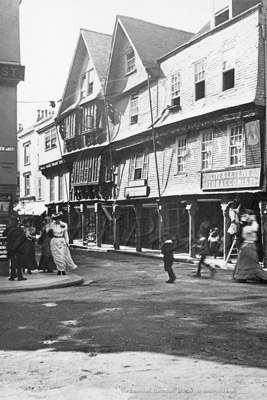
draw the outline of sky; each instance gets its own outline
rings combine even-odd
[[[20,40],[21,64],[25,66],[25,81],[18,84],[18,122],[25,128],[35,123],[37,118],[37,110],[51,110],[50,101],[54,101],[57,105],[62,97],[81,28],[112,35],[117,15],[122,15],[139,19],[161,25],[196,33],[210,20],[212,0],[23,0],[20,6]]]

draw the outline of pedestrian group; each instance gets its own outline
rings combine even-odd
[[[259,226],[254,211],[246,208],[241,209],[241,204],[237,205],[231,204],[229,208],[229,224],[227,232],[231,238],[232,244],[230,249],[228,248],[228,253],[227,260],[229,259],[232,249],[236,244],[237,254],[237,261],[233,273],[232,279],[238,283],[244,283],[248,281],[257,281],[263,283],[267,283],[267,272],[260,263],[259,254],[257,245]],[[195,251],[194,256],[198,255],[197,271],[192,276],[200,279],[203,266],[209,270],[212,279],[217,271],[216,266],[210,264],[206,261],[208,256],[213,256],[215,259],[223,255],[225,243],[224,242],[225,238],[217,226],[210,228],[210,221],[204,220],[200,225],[197,242],[192,246]],[[165,283],[175,283],[176,277],[172,267],[174,259],[173,253],[178,247],[178,238],[173,238],[169,235],[164,235],[163,239],[163,243],[161,247],[161,253],[163,254],[164,268],[170,278]]]
[[[37,270],[50,273],[56,270],[58,275],[66,275],[67,269],[72,270],[76,269],[77,265],[73,262],[69,248],[69,242],[68,227],[66,223],[61,220],[63,215],[61,212],[53,214],[51,217],[45,217],[44,223],[40,226],[41,234],[37,240],[36,230],[33,225],[33,220],[30,218],[26,218],[21,225],[16,215],[12,216],[9,225],[2,234],[7,238],[7,255],[10,260],[11,271],[9,280],[13,281],[17,278],[20,282],[28,279],[21,274],[24,272],[31,274],[33,270]],[[41,246],[41,256],[38,267],[35,255],[35,242]]]

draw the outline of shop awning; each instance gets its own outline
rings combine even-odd
[[[39,201],[41,202],[31,202],[23,204],[20,204],[15,207],[14,209],[16,212],[17,210],[19,215],[24,215],[31,216],[29,215],[35,216],[39,216],[43,214],[43,213],[47,211],[47,209],[44,203],[44,202]]]

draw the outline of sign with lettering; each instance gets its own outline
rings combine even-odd
[[[20,65],[14,64],[10,64],[0,63],[0,80],[15,81],[24,81],[25,69],[25,67]]]
[[[246,188],[253,187],[260,187],[260,174],[261,170],[259,166],[255,168],[245,168],[233,170],[227,170],[215,172],[202,172],[202,189],[205,190],[228,189]]]

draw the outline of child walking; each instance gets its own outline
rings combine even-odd
[[[166,235],[164,238],[164,242],[161,249],[161,253],[163,254],[164,266],[165,272],[166,270],[169,276],[169,280],[165,282],[168,283],[173,283],[176,279],[176,277],[172,268],[173,262],[174,260],[173,253],[177,247],[177,243],[175,247],[175,245],[173,241],[170,237],[171,236]]]
[[[216,272],[217,272],[215,268],[205,262],[205,259],[207,255],[208,255],[210,250],[209,246],[209,242],[207,238],[203,236],[199,238],[199,246],[198,244],[199,250],[200,260],[198,264],[198,268],[196,273],[192,276],[197,277],[201,277],[201,272],[202,266],[207,268],[210,270],[211,278],[213,278]]]
[[[209,233],[209,237],[208,239],[210,243],[210,251],[212,255],[213,253],[215,260],[217,256],[218,258],[219,253],[220,237],[219,233],[219,229],[215,227],[216,228],[211,229]]]

